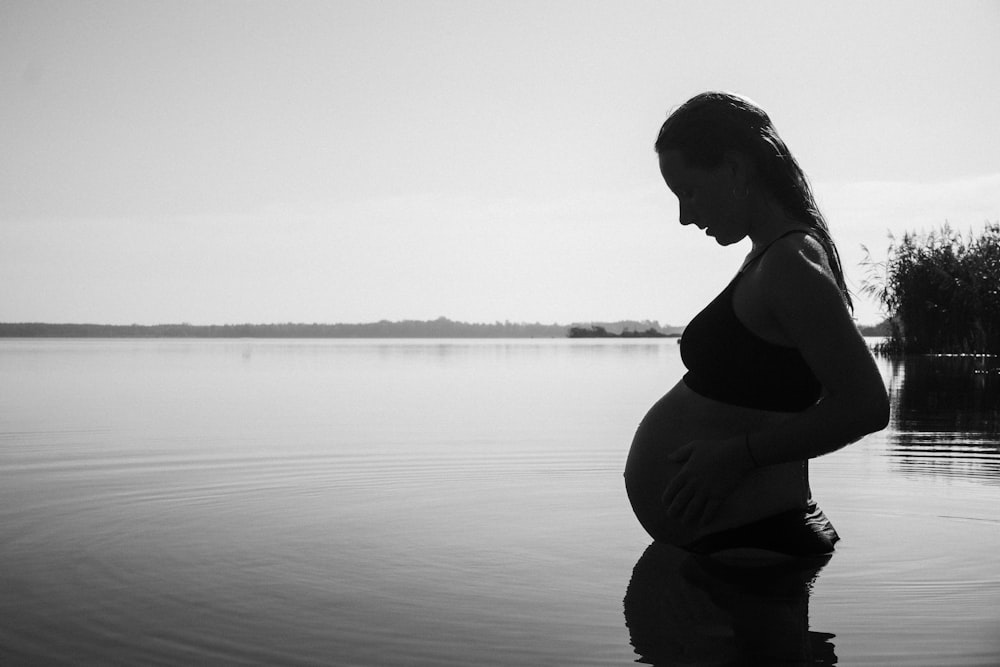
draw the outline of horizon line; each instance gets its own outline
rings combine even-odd
[[[159,322],[152,324],[135,323],[114,323],[90,321],[60,322],[36,320],[0,321],[0,326],[21,325],[70,326],[154,327],[159,326],[215,327],[228,326],[333,326],[343,325],[352,326],[382,324],[428,323],[445,322],[455,324],[486,326],[568,326],[582,324],[650,323],[666,327],[687,326],[670,324],[663,325],[656,319],[604,319],[574,320],[568,323],[518,320],[470,321],[456,320],[443,316],[431,319],[419,319],[411,318],[392,320],[385,318],[377,320],[349,322],[287,321],[253,322],[248,321],[238,322],[201,324],[186,321],[174,322]]]
[[[413,325],[448,324],[464,326],[493,327],[570,327],[580,325],[625,325],[630,324],[653,325],[662,330],[685,329],[689,323],[679,324],[662,324],[656,319],[578,320],[566,323],[557,322],[496,320],[490,322],[454,320],[444,316],[440,316],[434,319],[409,319],[393,320],[385,319],[363,322],[321,322],[287,321],[196,324],[189,322],[161,322],[153,324],[143,324],[134,322],[126,324],[91,322],[56,322],[35,320],[11,321],[0,321],[0,327],[28,326],[39,327],[100,327],[133,328],[182,327],[193,328],[258,327],[360,327],[382,325]],[[875,328],[886,324],[892,318],[884,317],[879,321],[871,323],[855,322],[858,328]]]

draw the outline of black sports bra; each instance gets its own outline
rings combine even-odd
[[[821,385],[796,348],[774,344],[764,340],[748,330],[735,314],[732,304],[734,288],[746,268],[761,256],[762,252],[741,269],[724,290],[690,322],[684,331],[680,343],[682,361],[688,370],[682,379],[687,386],[700,395],[729,404],[764,410],[795,412],[801,411],[816,403],[822,392]],[[781,235],[779,239],[793,233],[807,233],[800,229]]]

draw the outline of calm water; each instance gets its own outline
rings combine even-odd
[[[634,428],[649,406],[683,374],[674,341],[362,341],[0,340],[0,662],[189,664],[216,663],[375,665],[532,665],[727,664],[740,652],[811,664],[1000,665],[1000,378],[997,360],[923,359],[881,366],[895,403],[891,428],[813,464],[813,492],[844,538],[830,562],[746,573],[652,545],[630,512],[620,475]]]

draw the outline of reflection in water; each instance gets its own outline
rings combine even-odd
[[[636,563],[624,600],[624,612],[632,643],[641,663],[659,665],[807,664],[812,665],[833,665],[837,663],[831,634],[810,631],[808,619],[809,596],[818,573],[830,558],[804,559],[757,567],[726,564],[711,557],[695,555],[673,546],[653,542]]]
[[[889,432],[890,455],[903,472],[951,476],[1000,484],[1000,360],[993,357],[917,356],[893,363],[891,390],[893,422]]]

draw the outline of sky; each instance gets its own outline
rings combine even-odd
[[[459,1],[292,1],[0,0],[0,321],[130,323],[355,322],[412,319],[562,323],[635,319],[682,326],[724,287],[749,249],[749,241],[722,249],[697,229],[678,225],[676,202],[661,180],[652,143],[667,112],[700,91],[719,89],[745,94],[765,109],[809,177],[842,256],[859,323],[875,323],[883,313],[861,290],[866,246],[874,260],[884,259],[892,236],[950,225],[966,232],[1000,220],[1000,3],[957,0],[886,2]]]

